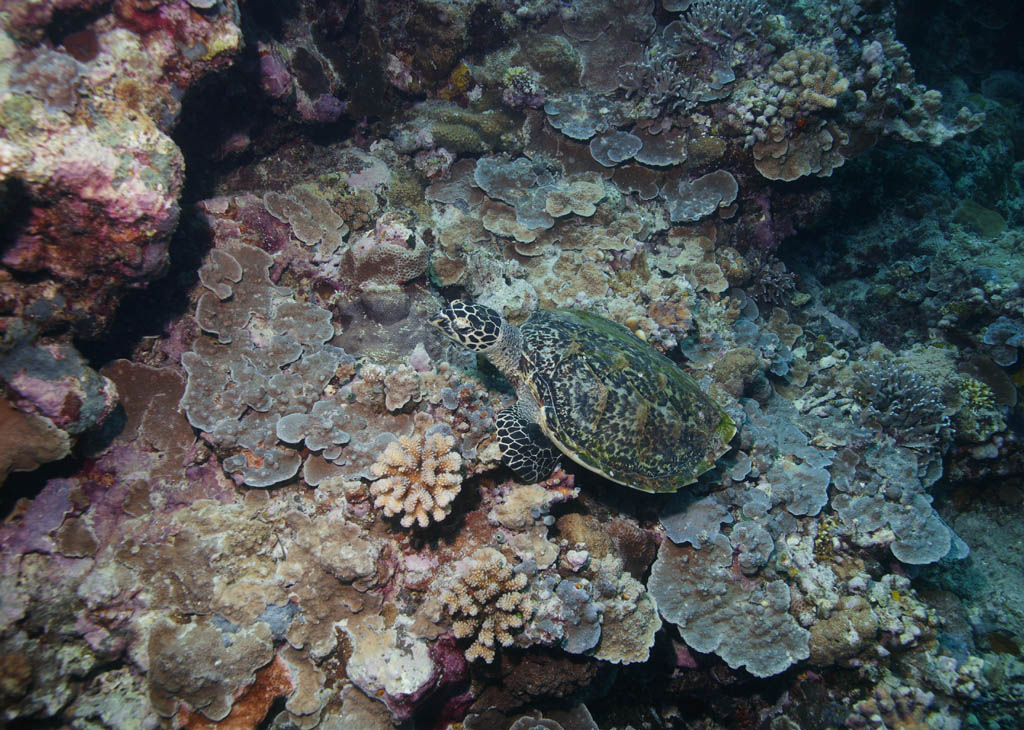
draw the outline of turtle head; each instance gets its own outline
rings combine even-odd
[[[497,345],[502,334],[503,318],[499,313],[485,306],[461,300],[454,300],[443,308],[431,319],[431,323],[439,328],[447,336],[454,341],[475,352],[487,352]]]

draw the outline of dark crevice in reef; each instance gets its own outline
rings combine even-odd
[[[172,239],[169,249],[169,262],[167,272],[164,276],[141,289],[131,291],[121,301],[114,321],[103,339],[75,341],[75,346],[89,362],[91,367],[99,368],[117,358],[131,358],[134,350],[145,337],[159,337],[167,325],[180,317],[189,306],[187,295],[198,279],[198,270],[204,256],[211,246],[211,234],[204,220],[191,209],[187,209]]]
[[[295,144],[327,145],[348,138],[354,127],[353,121],[344,115],[335,122],[301,123],[277,112],[261,87],[259,41],[269,38],[277,38],[284,33],[284,25],[298,13],[295,3],[258,3],[247,8],[242,27],[244,46],[242,53],[228,69],[210,75],[191,88],[183,99],[181,115],[172,136],[185,157],[187,175],[181,200],[183,206],[211,197],[217,193],[218,186],[233,170],[272,155],[279,149]],[[312,98],[329,91],[329,82],[324,76],[319,83],[302,84]],[[311,57],[306,65],[323,75],[319,61]],[[316,74],[310,73],[302,77],[306,80]]]
[[[22,472],[14,472],[7,476],[0,491],[0,523],[10,517],[20,499],[34,499],[51,479],[70,478],[79,473],[85,461],[77,452],[59,461],[47,463],[32,471]]]
[[[172,136],[184,155],[187,173],[181,201],[184,206],[213,196],[219,179],[226,171],[273,151],[273,145],[268,145],[266,139],[275,138],[280,125],[266,104],[259,86],[258,56],[253,45],[247,45],[241,57],[229,69],[211,75],[191,89],[183,99],[181,114]]]
[[[902,0],[898,5],[896,20],[897,36],[908,48],[919,81],[931,87],[944,88],[956,77],[964,78],[972,87],[992,70],[1022,67],[1024,63],[1024,46],[1020,42],[1019,28],[1024,20],[1024,5],[1017,0],[960,0],[936,3],[931,0]]]

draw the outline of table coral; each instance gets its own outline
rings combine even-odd
[[[523,591],[528,582],[526,574],[513,572],[505,556],[492,548],[480,548],[470,556],[450,585],[443,589],[439,599],[453,618],[453,630],[457,638],[474,638],[466,653],[468,662],[480,658],[490,664],[495,658],[495,643],[507,647],[514,643],[514,630],[521,629],[533,610],[532,602]]]
[[[461,490],[462,480],[461,470],[462,458],[458,451],[454,451],[455,437],[439,432],[427,433],[419,431],[387,445],[377,462],[369,469],[375,481],[369,487],[376,507],[382,509],[386,516],[402,515],[400,522],[403,527],[410,527],[415,523],[422,527],[444,519],[451,513],[452,502]]]
[[[655,598],[662,615],[679,626],[685,642],[698,651],[718,653],[731,667],[743,667],[756,676],[770,676],[783,671],[795,662],[809,657],[808,632],[797,624],[789,613],[790,591],[784,581],[751,581],[735,577],[731,572],[733,548],[728,537],[719,534],[704,548],[679,547],[668,541],[663,542],[648,582],[648,589]]]
[[[200,276],[206,290],[196,304],[196,319],[203,329],[217,336],[199,338],[181,360],[189,377],[182,403],[190,422],[227,454],[223,466],[251,486],[268,486],[295,476],[302,463],[302,455],[281,443],[276,426],[285,415],[299,414],[309,416],[300,424],[289,421],[282,427],[285,437],[301,436],[289,427],[300,427],[304,439],[314,426],[323,431],[324,447],[342,445],[347,438],[338,434],[329,405],[312,408],[347,357],[343,350],[324,344],[335,333],[328,312],[312,305],[298,302],[272,285],[267,273],[273,260],[261,250],[245,245],[213,250]],[[253,317],[260,317],[260,329],[247,327]]]
[[[289,224],[293,235],[304,245],[316,248],[316,258],[321,261],[326,260],[340,248],[349,229],[344,221],[327,202],[313,191],[303,187],[296,187],[287,193],[268,192],[264,194],[263,200],[268,212],[280,221]]]
[[[674,222],[691,222],[696,221],[722,208],[729,206],[735,200],[738,193],[738,183],[732,174],[724,170],[718,170],[693,180],[680,180],[675,189],[663,189],[662,194],[668,202],[670,218]]]

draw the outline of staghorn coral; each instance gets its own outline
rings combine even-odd
[[[759,248],[750,248],[744,257],[750,273],[749,283],[745,288],[746,293],[760,306],[783,305],[787,303],[796,285],[796,275],[789,271],[783,262],[774,255]]]
[[[761,0],[695,0],[687,4],[679,21],[679,33],[681,37],[694,44],[718,44],[732,41],[746,34],[755,35],[759,29],[766,11],[764,4]]]
[[[440,600],[454,620],[453,627],[456,638],[474,638],[465,655],[468,662],[482,657],[486,663],[491,663],[495,656],[495,642],[508,648],[514,642],[513,631],[522,627],[533,611],[533,603],[522,590],[527,586],[527,575],[514,572],[503,554],[492,548],[479,548],[471,555],[463,566],[462,574],[448,587],[443,590]]]
[[[646,48],[642,59],[624,64],[619,68],[617,78],[619,87],[633,104],[629,114],[638,119],[656,118],[666,110],[671,113],[694,105],[691,79],[680,70],[672,52],[662,45],[653,45]]]
[[[400,522],[403,527],[409,527],[416,523],[421,527],[429,526],[431,519],[441,521],[451,513],[451,503],[461,490],[462,478],[461,474],[462,458],[459,452],[454,450],[455,440],[453,436],[439,432],[429,433],[419,430],[390,443],[369,470],[375,480],[369,488],[376,508],[381,508],[388,517],[402,514]]]

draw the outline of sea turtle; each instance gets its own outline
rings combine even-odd
[[[623,326],[589,312],[563,309],[535,311],[520,328],[510,324],[498,312],[479,304],[458,300],[449,303],[431,321],[452,340],[485,356],[507,377],[517,391],[518,403],[497,415],[496,431],[503,462],[525,481],[536,482],[547,477],[556,465],[560,451],[583,466],[615,482],[646,492],[673,492],[694,481],[724,453],[737,428],[723,410],[703,392],[694,379]]]

